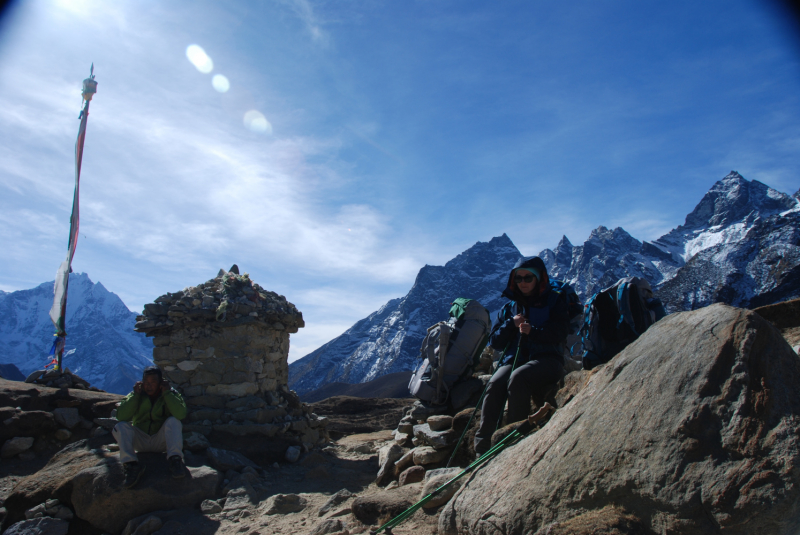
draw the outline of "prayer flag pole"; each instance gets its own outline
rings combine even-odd
[[[54,286],[54,301],[49,314],[56,330],[56,339],[50,351],[54,358],[50,364],[55,363],[55,368],[63,374],[62,363],[66,334],[65,323],[67,294],[71,264],[76,248],[79,230],[79,189],[82,158],[90,102],[96,91],[98,83],[94,80],[93,63],[90,70],[90,77],[84,80],[82,94],[84,105],[79,115],[80,125],[75,148],[75,184],[67,254],[65,260],[60,265],[56,275]]]

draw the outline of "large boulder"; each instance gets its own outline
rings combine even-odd
[[[52,413],[44,411],[23,411],[10,407],[3,407],[0,411],[0,420],[3,424],[0,428],[0,439],[4,439],[12,437],[36,437],[54,431],[57,427]]]
[[[722,305],[713,305],[697,311],[674,314],[658,322],[608,364],[590,373],[582,389],[542,430],[501,453],[467,480],[459,493],[444,508],[439,519],[439,534],[549,533],[549,529],[591,511],[600,511],[609,506],[619,506],[653,533],[695,535],[708,533],[749,534],[797,533],[800,528],[800,417],[800,360],[773,326],[753,312]]]
[[[222,476],[219,472],[206,466],[188,468],[186,477],[179,479],[171,478],[164,454],[140,453],[139,460],[147,467],[142,480],[132,489],[122,489],[123,471],[117,454],[111,454],[103,449],[90,447],[88,441],[84,440],[69,445],[53,456],[42,470],[20,481],[6,500],[5,505],[12,520],[21,518],[26,510],[49,499],[55,498],[71,507],[77,517],[87,521],[99,530],[111,533],[119,533],[131,519],[154,511],[198,506],[204,499],[213,498]]]
[[[222,475],[214,469],[206,466],[188,467],[185,478],[177,479],[171,478],[165,456],[161,454],[140,454],[139,459],[147,468],[142,480],[132,489],[123,489],[121,484],[124,477],[121,464],[116,456],[111,457],[95,466],[81,471],[72,480],[71,502],[77,517],[87,520],[95,527],[107,532],[116,533],[123,529],[129,520],[153,511],[198,507],[203,501],[214,497]]]

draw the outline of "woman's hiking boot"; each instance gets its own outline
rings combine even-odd
[[[171,476],[176,479],[185,477],[185,466],[182,458],[178,455],[175,455],[169,458],[169,468]]]
[[[124,481],[123,485],[125,489],[129,489],[135,486],[140,480],[145,470],[145,466],[135,461],[132,462],[123,463]]]

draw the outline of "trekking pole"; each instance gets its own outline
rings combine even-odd
[[[514,431],[459,473],[426,496],[375,530],[370,531],[370,535],[376,535],[385,529],[388,533],[391,528],[395,527],[410,516],[425,504],[460,478],[484,464],[506,447],[511,445],[517,440],[530,432],[536,423],[546,417],[549,412],[555,408],[546,402],[537,412],[530,416]]]
[[[481,406],[484,397],[491,381],[491,378],[485,387],[471,415],[467,425],[461,435],[458,442],[449,459],[446,468],[449,468],[461,444],[463,439],[468,431],[477,411]],[[522,338],[521,332],[518,339],[518,346],[512,366],[511,372],[513,372],[516,366],[517,359],[520,351]],[[494,373],[493,376],[499,371],[499,367]],[[498,425],[496,425],[495,432],[498,426]]]
[[[477,411],[478,411],[481,406],[483,400],[489,385],[491,378],[485,386],[481,395],[475,407],[466,426],[459,439],[456,446],[451,455],[445,468],[449,468],[451,463],[460,447],[463,439],[469,430],[469,429]]]

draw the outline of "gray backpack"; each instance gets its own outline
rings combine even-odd
[[[423,361],[412,375],[408,386],[411,394],[421,400],[437,405],[446,403],[452,386],[475,365],[487,343],[491,325],[488,311],[476,301],[464,298],[457,298],[449,311],[450,319],[440,322],[428,328],[420,350]]]

